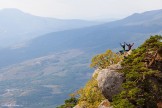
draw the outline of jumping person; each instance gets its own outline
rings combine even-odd
[[[135,43],[131,44],[127,44],[126,42],[126,44],[128,48],[127,52],[128,51],[131,50],[131,49],[134,44]]]
[[[119,43],[121,44],[120,45],[123,49],[124,52],[125,50],[125,43],[126,45],[125,41],[124,44]]]
[[[124,49],[122,50],[118,51],[121,53],[119,54],[124,54],[125,50],[125,41],[124,44],[121,44],[120,42],[120,46]]]

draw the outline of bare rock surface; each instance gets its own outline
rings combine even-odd
[[[105,98],[109,100],[110,101],[111,101],[113,96],[117,94],[122,90],[121,85],[124,79],[124,78],[123,74],[118,72],[118,70],[120,70],[122,68],[120,64],[115,64],[117,65],[112,65],[110,66],[106,69],[99,70],[101,71],[98,74],[97,80],[98,82],[98,86],[100,89]]]
[[[107,100],[102,101],[100,105],[99,104],[98,108],[112,108],[112,106],[110,106],[110,102],[106,99]]]
[[[78,105],[77,105],[72,108],[85,108]]]

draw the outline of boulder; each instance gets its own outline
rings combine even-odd
[[[122,84],[124,80],[124,76],[123,74],[118,72],[118,70],[122,68],[120,64],[115,64],[117,65],[112,65],[110,66],[106,69],[100,70],[100,72],[99,72],[97,77],[98,85],[98,86],[100,89],[105,98],[109,100],[110,101],[111,101],[113,96],[119,93],[120,93],[120,92],[122,89],[121,84]]]

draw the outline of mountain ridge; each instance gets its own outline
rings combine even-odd
[[[127,24],[125,25],[126,22],[129,23],[131,22],[124,21],[127,19],[133,17],[131,16],[128,17],[123,19],[123,20],[115,21],[108,23],[96,26],[88,27],[79,29],[60,31],[62,32],[54,32],[39,36],[38,38],[33,39],[27,43],[25,47],[21,48],[22,47],[15,49],[1,49],[0,52],[1,54],[0,59],[1,57],[0,65],[8,59],[8,57],[4,57],[11,53],[13,54],[13,55],[9,57],[14,62],[15,57],[19,62],[20,62],[27,59],[33,59],[31,58],[42,56],[52,52],[56,52],[66,50],[73,49],[77,49],[77,48],[91,52],[95,52],[97,51],[98,53],[103,51],[106,50],[107,46],[110,46],[111,49],[115,49],[118,50],[119,48],[119,43],[124,41],[127,40],[127,42],[132,42],[136,41],[135,47],[136,46],[137,46],[145,40],[149,35],[154,34],[162,34],[162,24],[159,23],[159,20],[161,20],[161,18],[154,20],[155,23],[152,23],[152,21],[150,21],[151,23],[147,25],[146,25],[145,21],[144,23],[140,23],[137,25]],[[151,13],[154,13],[154,11],[151,11]],[[24,55],[27,53],[29,55]],[[158,12],[156,11],[155,11],[156,14]]]
[[[1,35],[0,44],[1,42],[0,46],[11,46],[20,42],[26,41],[36,37],[50,32],[67,30],[69,29],[86,27],[87,26],[91,26],[97,24],[101,24],[98,22],[93,22],[81,20],[66,20],[53,18],[43,17],[32,15],[28,13],[25,13],[17,9],[13,9],[13,8],[11,9],[6,9],[0,10],[0,37]]]

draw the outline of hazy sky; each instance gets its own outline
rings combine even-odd
[[[0,9],[7,8],[17,8],[21,10],[35,15],[42,16],[59,18],[68,19],[89,19],[87,20],[94,19],[100,19],[119,18],[124,17],[136,12],[142,12],[151,10],[162,9],[162,0],[0,0]]]

